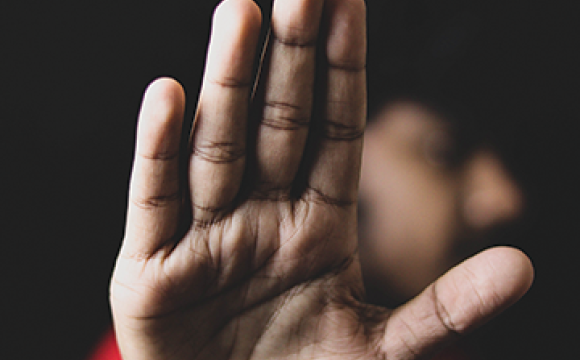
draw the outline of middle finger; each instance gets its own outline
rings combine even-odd
[[[323,5],[323,0],[278,0],[274,4],[269,42],[264,59],[261,77],[259,81],[254,100],[254,121],[258,122],[256,145],[256,169],[258,182],[255,190],[258,196],[270,198],[280,198],[288,195],[301,162],[311,116],[315,74],[316,44]]]

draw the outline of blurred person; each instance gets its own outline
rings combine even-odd
[[[525,204],[524,192],[506,161],[509,157],[505,142],[514,143],[508,132],[513,123],[517,84],[512,84],[514,69],[510,61],[516,53],[504,51],[502,41],[508,41],[507,27],[498,22],[498,10],[502,7],[494,2],[468,3],[452,0],[443,0],[438,2],[420,1],[369,2],[369,29],[369,122],[365,137],[360,188],[360,253],[367,294],[373,303],[390,306],[400,305],[415,296],[435,279],[466,258],[491,245],[515,239],[496,238],[510,230],[509,225],[522,214]]]
[[[407,301],[422,291],[426,286],[462,260],[492,243],[485,233],[518,217],[523,208],[523,196],[519,187],[497,153],[484,144],[470,143],[471,149],[462,149],[457,140],[461,135],[449,120],[426,105],[410,100],[400,100],[386,105],[369,126],[366,133],[360,184],[362,216],[359,226],[361,260],[367,293],[370,301],[392,306]]]
[[[363,207],[360,248],[356,246],[355,206],[357,169],[362,142],[359,135],[363,89],[361,83],[344,80],[363,71],[356,54],[363,54],[361,1],[302,2],[278,2],[274,9],[271,45],[253,105],[264,115],[256,137],[251,136],[249,163],[236,170],[230,164],[242,158],[233,148],[223,153],[216,144],[234,144],[240,140],[238,126],[227,119],[235,115],[244,119],[244,98],[230,99],[228,89],[246,89],[231,79],[249,74],[252,51],[240,52],[255,47],[255,11],[246,0],[226,0],[216,18],[204,86],[216,92],[200,99],[192,143],[187,197],[166,194],[167,188],[179,188],[177,156],[183,101],[181,90],[173,81],[156,81],[147,92],[141,112],[126,239],[120,254],[112,284],[112,296],[117,332],[126,359],[234,355],[243,357],[328,356],[344,359],[355,357],[415,358],[432,353],[457,335],[480,324],[521,296],[531,282],[531,269],[524,255],[512,249],[499,248],[484,252],[435,280],[466,257],[461,243],[470,232],[480,232],[517,216],[522,206],[521,193],[492,149],[476,147],[461,159],[454,158],[454,128],[445,116],[423,102],[408,99],[388,102],[375,114],[362,154],[360,191]],[[310,41],[284,38],[284,31],[300,29],[294,36],[313,34],[322,15],[328,62],[328,81],[336,81],[337,87],[329,86],[327,98],[345,105],[344,114],[322,115],[322,119],[347,121],[309,134],[318,145],[307,146],[305,134],[297,138],[310,116],[282,113],[309,103],[309,85],[314,71]],[[290,225],[289,239],[277,239],[289,253],[278,259],[279,251],[264,234],[276,229],[285,233]],[[229,233],[244,217],[256,238],[244,239],[236,232],[226,236],[222,227],[226,220]],[[305,159],[316,159],[306,169],[299,166],[302,156],[289,154],[285,142],[305,146]],[[366,305],[359,265],[371,303],[386,306],[416,298],[394,310]],[[255,242],[253,255],[247,259],[243,256],[246,242]],[[208,268],[202,263],[213,256],[216,250],[220,261]],[[209,233],[207,249],[194,239]],[[304,203],[316,212],[303,219]],[[229,107],[212,110],[220,97]],[[286,67],[294,68],[297,75],[277,71]],[[184,230],[177,231],[179,218],[186,221]],[[188,336],[192,326],[201,342]],[[223,131],[208,121],[223,121]],[[336,148],[332,153],[318,152],[325,147]],[[191,209],[181,208],[192,197]],[[233,253],[225,251],[228,243],[235,247]],[[228,41],[223,33],[236,34]],[[219,233],[219,244],[210,234]],[[292,214],[283,211],[291,203]],[[292,192],[279,192],[290,185]],[[213,212],[224,212],[217,220]],[[313,189],[310,181],[321,184]]]

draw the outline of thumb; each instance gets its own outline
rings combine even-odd
[[[520,299],[530,287],[533,279],[533,268],[529,259],[520,250],[504,247],[497,247],[485,251],[465,261],[451,270],[429,286],[418,296],[406,304],[396,309],[386,321],[384,335],[381,346],[383,354],[388,354],[390,359],[414,359],[433,352],[443,345],[480,326]]]

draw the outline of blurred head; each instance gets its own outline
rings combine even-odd
[[[508,160],[512,169],[514,164],[511,151],[517,134],[521,132],[517,119],[522,109],[516,105],[520,91],[514,91],[521,65],[510,36],[513,32],[513,19],[505,13],[505,1],[469,2],[456,0],[432,1],[393,1],[367,0],[368,18],[369,51],[367,59],[370,122],[365,139],[361,184],[360,254],[369,301],[386,305],[393,305],[409,299],[452,266],[488,245],[499,243],[511,243],[512,239],[496,240],[498,234],[504,235],[505,224],[517,218],[523,207],[522,193],[501,159]]]
[[[467,148],[460,145],[459,136],[452,123],[432,109],[415,101],[395,101],[386,105],[369,126],[366,134],[360,188],[362,214],[360,255],[370,300],[387,305],[405,300],[419,293],[422,289],[455,264],[487,245],[485,234],[497,226],[514,219],[521,213],[523,200],[521,192],[496,153],[484,145]]]

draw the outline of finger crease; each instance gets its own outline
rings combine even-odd
[[[261,122],[262,125],[273,128],[279,130],[298,130],[302,128],[308,127],[309,122],[308,118],[299,119],[287,117],[280,117],[275,119],[273,118],[263,118]]]
[[[291,199],[291,197],[289,193],[289,189],[285,188],[271,188],[269,189],[258,189],[254,190],[250,197],[251,199],[263,201],[270,201],[274,202],[283,201],[287,201]]]
[[[233,77],[224,77],[221,79],[209,78],[208,81],[210,83],[216,85],[220,87],[229,88],[248,88],[253,85],[250,81],[246,81]]]
[[[439,321],[448,333],[453,334],[460,336],[460,332],[457,330],[457,326],[453,322],[449,313],[439,297],[437,291],[437,286],[435,282],[431,288],[431,297],[434,304],[435,309],[435,313]]]
[[[356,201],[331,197],[320,190],[310,186],[306,190],[305,195],[309,196],[308,200],[312,200],[313,202],[318,203],[340,207],[347,207],[355,204]]]
[[[144,198],[132,198],[131,201],[134,205],[140,208],[147,210],[157,208],[161,208],[169,206],[176,201],[181,200],[181,192],[177,192],[172,194],[164,195],[151,196]]]
[[[213,218],[211,219],[193,219],[192,222],[194,227],[199,230],[202,229],[206,229],[212,226],[218,222],[219,222],[219,218]]]
[[[339,63],[336,62],[332,63],[328,63],[327,67],[331,70],[335,70],[347,72],[352,73],[358,73],[366,70],[366,66],[364,63],[363,65],[344,62],[346,63]]]
[[[297,130],[308,126],[310,119],[308,116],[300,116],[303,112],[303,107],[289,103],[278,101],[266,101],[263,105],[262,119],[260,123],[273,128],[283,130]]]
[[[264,105],[266,107],[278,108],[285,109],[292,109],[297,111],[301,109],[301,106],[288,103],[280,101],[266,101]]]
[[[179,156],[179,152],[175,152],[174,151],[170,152],[158,152],[149,154],[143,153],[137,153],[138,156],[142,158],[147,160],[158,161],[169,161],[177,159]]]
[[[202,159],[212,163],[221,164],[231,163],[237,161],[245,156],[245,150],[241,148],[236,144],[232,142],[215,142],[205,146],[194,146],[192,150],[192,154],[201,158]]]
[[[353,141],[358,139],[362,137],[364,133],[364,128],[354,126],[350,126],[331,120],[327,119],[324,123],[323,127],[322,136],[329,140],[344,141]]]
[[[284,46],[290,47],[303,48],[312,48],[316,46],[316,39],[310,40],[306,40],[301,39],[297,36],[295,37],[287,36],[285,37],[273,36],[274,41]]]
[[[192,204],[192,205],[195,209],[212,213],[218,213],[224,210],[225,209],[224,207],[220,207],[204,206],[193,203]]]

